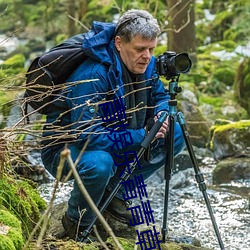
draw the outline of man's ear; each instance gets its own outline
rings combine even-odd
[[[122,42],[120,36],[116,36],[115,39],[115,45],[117,50],[120,51],[121,44]]]

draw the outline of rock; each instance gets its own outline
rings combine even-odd
[[[216,166],[213,172],[213,183],[216,184],[227,183],[233,180],[244,179],[250,179],[250,158],[243,157],[239,158],[233,158],[229,157],[219,162]]]
[[[189,185],[190,185],[190,176],[193,176],[193,169],[189,168],[189,169],[184,170],[177,173],[173,175],[170,182],[170,186],[172,189],[176,189],[185,187]]]
[[[208,144],[209,134],[209,129],[210,125],[207,120],[206,120],[197,106],[190,102],[186,101],[181,101],[181,107],[180,109],[183,114],[185,118],[185,122],[190,139],[191,142],[194,146],[206,148],[207,142]]]
[[[243,156],[250,157],[250,120],[243,120],[236,122],[231,122],[227,124],[223,125],[214,125],[211,129],[211,138],[209,147],[213,151],[214,157],[217,161],[227,157],[238,156]]]

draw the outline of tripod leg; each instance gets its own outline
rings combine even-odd
[[[162,232],[162,242],[165,243],[166,241],[166,235],[168,231],[167,224],[168,210],[169,190],[170,178],[171,180],[173,166],[174,164],[174,124],[175,120],[174,116],[170,114],[169,117],[169,130],[166,140],[165,138],[167,152],[166,156],[165,169],[165,188],[164,207],[163,223]]]
[[[224,250],[225,248],[222,241],[218,227],[213,213],[212,209],[206,190],[206,184],[205,184],[203,175],[200,170],[198,164],[197,160],[194,153],[189,137],[189,133],[188,133],[183,115],[181,112],[178,112],[177,115],[178,120],[184,137],[189,155],[194,168],[196,180],[199,186],[199,188],[202,193],[208,210],[213,226],[215,232],[220,246],[221,250]]]

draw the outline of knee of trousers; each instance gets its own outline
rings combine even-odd
[[[88,151],[83,154],[83,155],[77,167],[80,176],[82,176],[88,179],[95,179],[96,181],[100,180],[101,181],[107,181],[113,176],[115,172],[115,168],[113,159],[111,155],[107,152],[103,151]]]
[[[180,153],[186,146],[186,145],[182,131],[180,126],[179,123],[175,123],[175,128],[174,145],[174,154],[176,155]]]

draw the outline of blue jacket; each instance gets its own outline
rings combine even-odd
[[[115,94],[116,97],[122,97],[124,93],[121,64],[117,56],[114,52],[114,39],[115,25],[110,23],[94,22],[92,28],[85,36],[83,43],[83,47],[88,57],[72,74],[67,81],[68,87],[63,91],[64,101],[57,101],[53,110],[47,117],[47,124],[52,124],[55,126],[63,127],[63,138],[68,137],[81,147],[89,139],[87,149],[92,150],[102,150],[110,152],[113,143],[107,135],[108,133],[101,119],[102,114],[100,109],[97,104],[106,99],[107,92],[116,89]],[[153,57],[145,73],[148,88],[147,92],[148,100],[147,107],[154,107],[153,111],[154,115],[163,110],[168,111],[168,104],[169,96],[164,89],[162,82],[160,81],[155,69],[155,58]],[[138,129],[126,129],[133,139],[133,146],[138,147],[145,136],[144,124]],[[52,132],[53,129],[44,133],[45,136],[56,136],[61,132]],[[66,105],[67,112],[62,112]],[[90,80],[92,81],[80,82],[84,80]]]

